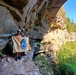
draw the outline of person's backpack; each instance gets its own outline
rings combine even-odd
[[[13,54],[13,44],[12,37],[6,45],[5,49],[5,53],[11,55]]]

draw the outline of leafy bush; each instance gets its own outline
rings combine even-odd
[[[51,66],[47,61],[45,56],[36,56],[38,57],[34,58],[34,61],[36,65],[37,65],[39,69],[41,74],[44,75],[50,75],[47,73],[50,73],[52,69]]]
[[[60,64],[60,67],[61,75],[74,75],[74,73],[72,69],[69,65],[65,64]]]
[[[74,42],[68,42],[64,45],[63,45],[57,54],[59,65],[60,65],[61,75],[70,75],[74,75],[76,72],[76,41]],[[73,73],[74,73],[74,74],[73,74]]]
[[[69,18],[66,18],[65,24],[66,24],[67,31],[70,33],[71,32],[76,32],[76,25],[73,21],[71,22]]]

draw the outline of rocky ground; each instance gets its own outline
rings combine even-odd
[[[28,56],[24,56],[21,60],[16,61],[13,57],[6,57],[8,56],[4,57],[6,58],[0,59],[0,75],[40,75],[38,67],[34,64],[33,60]]]

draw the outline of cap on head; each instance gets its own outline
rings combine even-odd
[[[21,32],[20,28],[18,31],[17,29],[17,32]]]

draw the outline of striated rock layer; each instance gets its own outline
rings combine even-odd
[[[56,14],[60,8],[66,1],[67,0],[0,0],[0,18],[1,16],[0,21],[0,50],[2,50],[5,46],[8,40],[7,38],[13,34],[17,32],[16,31],[18,28],[22,29],[24,27],[26,31],[26,34],[30,35],[30,38],[37,39],[42,39],[46,32],[47,32],[49,27],[49,23],[53,22],[56,16]]]
[[[44,35],[48,32],[50,23],[52,23],[56,21],[58,24],[57,26],[61,28],[64,28],[62,24],[63,24],[62,17],[57,17],[61,19],[59,20],[58,21],[56,15],[61,6],[67,1],[65,0],[0,0],[0,50],[2,50],[6,45],[10,38],[9,37],[15,34],[17,30],[17,29],[21,28],[19,29],[25,28],[25,33],[29,35],[31,39],[36,40],[42,40]],[[36,67],[33,61],[28,57],[21,60],[16,61],[11,57],[7,57],[3,59],[0,62],[0,75],[40,75],[38,67]],[[59,21],[60,23],[60,24],[58,23]]]

